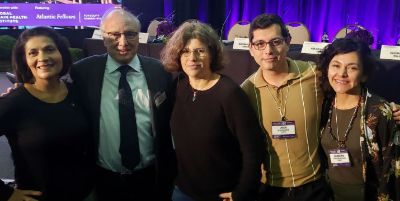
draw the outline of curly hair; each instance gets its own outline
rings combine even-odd
[[[33,37],[40,36],[44,36],[50,38],[54,42],[62,57],[62,69],[58,76],[61,77],[69,72],[70,67],[72,63],[72,59],[69,51],[68,46],[65,40],[61,35],[51,28],[47,27],[37,27],[25,30],[21,34],[17,40],[12,52],[12,66],[18,82],[23,83],[34,83],[34,78],[32,73],[28,65],[26,60],[25,47],[26,43]]]
[[[350,38],[364,42],[369,45],[372,45],[374,41],[374,38],[372,34],[368,31],[364,29],[360,28],[359,29],[352,31],[345,36],[345,38]]]
[[[371,53],[371,51],[367,44],[361,41],[353,39],[347,38],[341,38],[336,40],[331,44],[326,46],[320,55],[319,60],[317,64],[317,69],[323,74],[320,78],[320,84],[327,98],[333,97],[335,93],[329,83],[328,78],[328,73],[329,65],[334,56],[342,54],[346,54],[352,52],[356,52],[362,65],[362,75],[368,78],[372,75],[374,69],[376,64],[375,60]],[[364,86],[366,81],[362,81],[360,85]]]
[[[183,23],[173,34],[161,52],[161,61],[167,71],[172,72],[182,71],[182,66],[180,61],[181,53],[187,44],[191,39],[197,39],[207,46],[211,56],[211,62],[210,67],[212,72],[214,72],[223,69],[224,65],[223,48],[222,44],[219,40],[217,33],[208,25],[200,22],[195,22],[191,23]]]

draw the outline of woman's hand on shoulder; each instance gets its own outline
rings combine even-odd
[[[6,90],[6,92],[1,93],[0,96],[1,97],[6,95],[13,91],[17,88],[23,85],[24,84],[19,83],[15,83],[14,82],[13,87],[8,87]]]
[[[14,189],[14,190],[11,196],[8,200],[9,201],[39,201],[31,196],[39,196],[43,194],[39,191],[27,190]]]
[[[390,103],[392,109],[393,117],[394,121],[395,120],[397,125],[400,125],[400,105],[398,105],[393,102]]]

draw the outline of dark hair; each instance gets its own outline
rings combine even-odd
[[[355,29],[357,30],[352,31],[345,36],[345,38],[351,38],[355,40],[358,40],[364,42],[369,45],[372,45],[374,41],[374,39],[371,33],[368,31],[362,28]]]
[[[194,22],[192,23],[183,23],[173,34],[161,52],[161,60],[167,71],[173,72],[182,70],[182,66],[180,60],[182,50],[183,50],[188,42],[192,39],[197,39],[206,44],[211,55],[211,62],[210,67],[212,72],[220,70],[224,67],[223,54],[223,47],[216,32],[209,25],[199,22]]]
[[[277,15],[273,14],[262,14],[260,15],[259,15],[251,22],[249,32],[249,37],[250,43],[254,37],[254,36],[253,32],[258,29],[264,29],[269,27],[273,25],[274,24],[280,25],[282,37],[287,40],[287,39],[291,38],[290,34],[283,21],[281,17]]]
[[[317,68],[322,74],[320,81],[321,86],[327,98],[334,96],[335,93],[331,87],[328,80],[328,71],[329,65],[334,56],[341,54],[344,54],[352,52],[356,52],[362,65],[362,75],[366,77],[370,77],[375,67],[376,62],[374,58],[371,54],[371,51],[367,44],[363,42],[357,40],[345,38],[339,38],[341,39],[336,39],[333,43],[326,46],[320,55],[318,63]],[[363,86],[365,85],[365,81],[360,84]]]
[[[62,57],[63,66],[61,71],[58,76],[60,77],[68,73],[72,62],[71,56],[67,45],[64,38],[54,30],[50,28],[46,27],[37,27],[30,29],[28,29],[22,32],[17,41],[13,49],[12,56],[12,66],[18,82],[25,83],[34,83],[34,78],[30,69],[26,62],[25,47],[26,43],[33,37],[40,36],[44,36],[49,38],[53,40],[59,51]]]

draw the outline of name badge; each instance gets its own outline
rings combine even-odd
[[[165,101],[167,97],[165,93],[165,92],[160,93],[159,91],[157,94],[155,94],[154,98],[156,107],[158,107]]]
[[[349,167],[351,166],[349,154],[347,149],[341,148],[338,149],[333,149],[329,150],[330,155],[329,153],[331,163],[333,167]]]
[[[280,121],[276,122],[272,122],[272,138],[275,139],[283,139],[294,138],[296,137],[295,130],[295,122],[293,121]]]

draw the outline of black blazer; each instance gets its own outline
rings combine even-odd
[[[141,66],[145,75],[149,91],[151,103],[151,111],[152,131],[155,141],[156,171],[156,183],[160,191],[172,190],[172,184],[176,171],[176,163],[175,154],[173,150],[169,124],[172,107],[172,101],[170,93],[171,80],[172,80],[171,74],[167,73],[159,61],[145,56],[138,55]],[[107,60],[107,54],[95,55],[81,60],[77,62],[72,66],[70,74],[74,86],[80,97],[82,104],[90,122],[94,138],[94,153],[97,159],[99,138],[100,107],[101,93],[106,62]],[[161,103],[160,103],[164,95],[167,98]],[[158,192],[161,194],[168,192]]]

